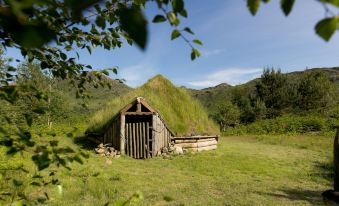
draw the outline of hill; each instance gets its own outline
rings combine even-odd
[[[126,105],[131,102],[134,98],[139,96],[144,97],[153,108],[157,109],[172,131],[178,135],[197,134],[204,134],[202,133],[214,134],[218,133],[218,127],[208,118],[208,114],[198,100],[193,99],[185,89],[175,87],[169,80],[160,75],[157,75],[140,87],[134,90],[132,90],[122,96],[114,98],[91,118],[87,132],[100,132],[110,121],[116,113]]]
[[[193,97],[197,99],[209,110],[213,110],[215,105],[220,102],[226,99],[230,99],[231,97],[232,86],[226,83],[222,83],[214,87],[205,88],[200,90],[198,90],[186,88],[187,90],[191,95]]]
[[[229,100],[231,97],[233,89],[250,91],[255,89],[255,83],[261,78],[256,78],[244,84],[235,86],[228,85],[227,83],[223,83],[218,85],[214,87],[205,88],[200,90],[190,89],[186,88],[191,95],[193,97],[197,99],[207,108],[210,113],[215,109],[215,105],[222,101]],[[297,71],[285,74],[288,76],[292,76],[298,78],[306,72],[317,71],[323,72],[328,78],[332,82],[339,86],[339,67],[334,67],[330,68],[315,68],[309,69],[302,71]]]
[[[106,84],[107,83],[111,85],[111,87],[106,87],[94,86],[94,84],[87,84],[85,93],[91,98],[84,100],[80,98],[76,98],[76,90],[73,88],[69,89],[70,84],[67,80],[58,82],[58,87],[62,92],[63,101],[67,102],[67,107],[70,108],[71,116],[83,116],[87,118],[87,116],[91,115],[102,108],[107,103],[107,99],[115,98],[127,93],[134,89],[121,82],[122,81],[112,79],[102,73],[101,77],[101,81]],[[88,106],[86,107],[82,106],[83,102]]]

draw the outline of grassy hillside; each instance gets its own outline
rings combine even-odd
[[[200,101],[204,106],[210,110],[213,110],[214,106],[225,99],[230,99],[231,94],[232,86],[225,83],[212,87],[211,87],[200,90],[190,89],[186,88],[192,96]]]
[[[216,134],[218,130],[216,125],[209,119],[207,114],[199,102],[191,97],[184,89],[175,87],[171,82],[160,75],[159,75],[151,79],[143,86],[131,91],[125,95],[120,97],[114,98],[103,108],[93,116],[90,120],[88,132],[100,132],[110,121],[116,113],[135,98],[139,96],[144,97],[152,107],[158,110],[161,115],[168,124],[171,130],[179,135],[190,134],[201,134],[205,133],[212,134]]]
[[[236,86],[232,86],[225,83],[216,86],[203,89],[199,90],[191,89],[187,89],[191,96],[197,99],[207,108],[209,113],[212,113],[214,110],[216,105],[221,101],[230,100],[232,94],[232,90],[237,89],[239,90],[250,91],[255,89],[255,85],[259,78],[250,81],[244,84]],[[299,71],[295,72],[287,73],[287,76],[292,76],[296,78],[296,79],[306,72],[316,71],[320,71],[324,73],[328,78],[332,82],[339,86],[339,67],[334,67],[332,68],[316,68],[308,69],[304,71]]]

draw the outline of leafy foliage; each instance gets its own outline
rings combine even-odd
[[[304,74],[300,81],[298,89],[299,98],[296,106],[305,111],[322,111],[333,105],[333,86],[326,76],[320,72],[311,72]]]
[[[212,116],[212,117],[219,125],[222,132],[228,127],[232,127],[236,126],[239,122],[240,112],[238,108],[230,102],[226,102],[218,106],[217,110]]]
[[[276,72],[274,69],[264,69],[263,73],[261,77],[260,81],[257,82],[256,87],[257,95],[259,99],[263,100],[263,101],[268,109],[269,114],[267,114],[271,117],[274,117],[279,115],[279,111],[286,105],[287,94],[287,90],[286,83],[287,79],[285,75],[281,73],[281,69]]]

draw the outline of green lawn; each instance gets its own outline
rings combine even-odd
[[[96,156],[92,151],[89,158],[84,165],[73,164],[71,171],[63,170],[59,177],[62,183],[63,193],[59,193],[56,186],[50,187],[49,192],[51,198],[48,202],[49,205],[103,205],[108,202],[113,203],[120,199],[126,199],[138,191],[143,193],[143,201],[131,205],[322,205],[321,192],[331,187],[331,174],[330,170],[331,154],[331,138],[316,136],[281,136],[277,137],[269,136],[249,136],[247,137],[221,137],[217,151],[202,152],[197,154],[189,154],[168,159],[156,158],[148,160],[136,160],[126,157],[110,160],[109,158]],[[65,144],[71,144],[68,138]]]

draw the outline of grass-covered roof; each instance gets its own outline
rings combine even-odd
[[[218,134],[218,128],[213,121],[208,118],[208,115],[200,103],[189,95],[186,90],[176,87],[168,80],[161,75],[157,75],[140,87],[133,90],[122,96],[111,99],[106,106],[96,113],[93,116],[90,120],[89,126],[86,132],[102,133],[106,127],[118,113],[120,110],[137,97],[143,97],[152,107],[158,111],[169,127],[177,135],[202,134]]]

